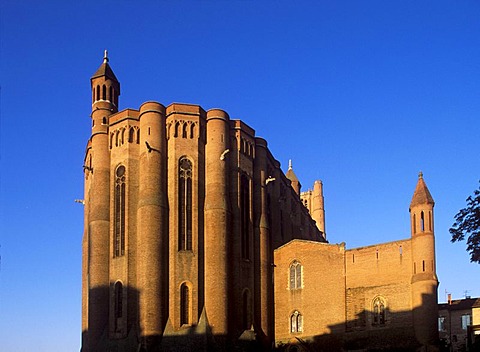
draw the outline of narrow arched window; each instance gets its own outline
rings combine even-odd
[[[413,232],[415,235],[416,231],[416,214],[413,214],[413,222],[412,220],[413,226]]]
[[[246,175],[241,175],[240,180],[240,201],[241,223],[241,237],[242,259],[250,259],[250,184],[249,180]]]
[[[195,136],[195,125],[193,122],[190,127],[190,137],[192,140]]]
[[[101,86],[97,85],[96,90],[96,99],[97,101],[100,100],[100,87]]]
[[[107,124],[107,120],[106,117],[103,117],[102,120],[102,124],[105,125]]]
[[[429,227],[429,231],[432,231],[432,213],[430,210],[429,213],[428,221]]]
[[[115,283],[114,292],[115,300],[114,304],[114,308],[115,318],[116,320],[123,317],[123,286],[121,282],[117,282]]]
[[[424,213],[422,210],[421,215],[420,224],[420,228],[421,232],[424,232],[425,230],[425,224]]]
[[[184,122],[182,128],[182,138],[187,138],[187,127],[188,127],[186,122]]]
[[[122,164],[116,169],[115,178],[115,200],[114,211],[115,215],[114,230],[114,257],[124,256],[125,251],[125,205],[126,187],[125,180],[126,182],[125,168]]]
[[[95,101],[95,87],[93,87],[92,92],[92,103],[96,102]]]
[[[295,261],[290,265],[289,271],[290,285],[290,289],[300,289],[302,286],[302,266],[299,262]]]
[[[192,164],[190,160],[184,157],[179,160],[179,170],[178,203],[178,234],[179,250],[192,250]]]
[[[178,137],[179,134],[180,124],[178,121],[175,123],[174,136],[175,138]]]
[[[248,330],[251,326],[250,309],[250,296],[249,291],[247,288],[243,293],[242,301],[243,305],[242,323],[242,327],[244,330]]]
[[[102,100],[106,100],[106,87],[104,84],[102,87]]]
[[[189,311],[190,295],[189,288],[186,283],[181,284],[180,293],[180,325],[189,324],[190,324],[190,316]]]
[[[140,129],[137,129],[137,138],[136,143],[139,144],[140,142]]]
[[[109,93],[108,100],[113,103],[114,102],[113,95],[113,88],[111,85],[109,88]]]
[[[385,311],[385,302],[382,298],[378,297],[374,299],[373,304],[373,325],[384,325],[386,320]]]
[[[300,312],[296,311],[290,316],[290,332],[295,333],[302,332],[303,330],[303,317]]]
[[[129,132],[128,142],[131,143],[135,142],[134,141],[134,128],[132,127],[130,127]]]

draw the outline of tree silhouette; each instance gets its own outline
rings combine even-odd
[[[467,242],[467,251],[470,255],[470,261],[480,263],[480,188],[475,190],[473,196],[469,196],[466,200],[467,206],[459,211],[455,216],[455,222],[449,230],[452,236],[451,242],[455,242],[464,240],[466,235],[468,235]]]

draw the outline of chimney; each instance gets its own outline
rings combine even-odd
[[[452,300],[451,293],[449,293],[448,296],[448,304],[451,305],[452,304]]]

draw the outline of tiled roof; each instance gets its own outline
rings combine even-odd
[[[423,178],[423,175],[420,171],[419,176],[419,177],[414,194],[411,201],[410,208],[411,208],[417,205],[424,204],[434,204],[434,201]]]

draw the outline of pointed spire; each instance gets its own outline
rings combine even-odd
[[[292,182],[298,182],[298,179],[293,170],[292,165],[292,161],[290,158],[288,169],[286,174],[285,174],[288,179]]]
[[[104,54],[103,61],[101,65],[93,75],[91,78],[92,79],[104,76],[109,79],[113,81],[118,82],[118,81],[109,64],[108,65],[109,60],[108,55],[108,51],[104,49]]]
[[[415,206],[423,204],[430,204],[434,205],[434,201],[423,178],[423,174],[420,170],[418,177],[418,180],[410,206],[410,208],[414,207]]]

